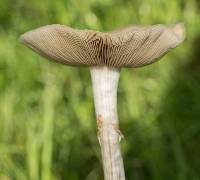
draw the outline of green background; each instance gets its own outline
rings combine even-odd
[[[58,23],[81,29],[87,28],[102,31],[107,31],[133,24],[151,25],[160,23],[165,24],[171,24],[180,21],[186,23],[187,37],[183,44],[168,54],[160,61],[152,65],[136,69],[122,69],[118,94],[118,105],[120,125],[126,138],[121,142],[127,180],[200,180],[200,174],[200,0],[194,0],[14,0],[0,0],[0,180],[103,180],[103,174],[101,162],[100,150],[96,136],[96,126],[90,76],[88,68],[77,68],[64,66],[50,62],[41,57],[19,43],[18,39],[21,34],[29,30],[48,24]]]

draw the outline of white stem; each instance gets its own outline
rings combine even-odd
[[[123,161],[121,155],[119,142],[121,137],[122,136],[118,127],[117,103],[117,92],[118,82],[120,74],[120,70],[116,68],[112,68],[104,66],[105,67],[91,67],[90,69],[93,87],[94,100],[97,119],[98,132],[101,149],[103,163],[105,180],[125,180]]]

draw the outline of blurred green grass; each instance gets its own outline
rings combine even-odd
[[[200,2],[196,0],[167,0],[86,0],[64,0],[50,1],[0,0],[0,11],[0,180],[48,180],[52,179],[59,180],[98,180],[103,179],[100,152],[96,136],[95,118],[89,71],[85,68],[79,68],[67,67],[47,61],[23,46],[18,41],[19,35],[31,29],[48,24],[58,23],[78,28],[86,28],[106,31],[132,24],[142,24],[146,25],[160,23],[169,24],[181,21],[185,23],[187,31],[187,38],[184,43],[157,63],[140,69],[122,69],[121,77],[119,85],[118,100],[120,124],[126,137],[122,144],[122,149],[127,179],[144,180],[200,180],[200,174],[200,58]]]

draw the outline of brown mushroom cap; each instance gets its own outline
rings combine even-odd
[[[138,67],[153,63],[154,62],[165,54],[170,50],[180,44],[185,38],[184,24],[180,23],[168,27],[161,25],[156,25],[147,27],[139,26],[131,26],[117,31],[105,33],[89,30],[79,30],[64,26],[65,25],[48,25],[26,33],[19,38],[21,42],[39,54],[47,58],[63,64],[75,66],[102,66],[106,65],[112,67]]]

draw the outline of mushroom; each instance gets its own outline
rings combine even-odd
[[[117,109],[117,92],[118,82],[120,75],[120,69],[123,67],[141,67],[155,62],[173,48],[179,45],[185,39],[185,31],[183,23],[179,23],[170,26],[156,25],[146,27],[142,26],[132,26],[111,32],[101,32],[90,30],[78,30],[62,25],[48,25],[26,33],[19,38],[21,42],[39,54],[49,59],[66,65],[75,66],[85,66],[89,67],[91,75],[97,123],[99,143],[100,142],[103,163],[104,175],[105,180],[125,180],[124,168],[119,145],[120,140],[123,136],[119,128]]]

